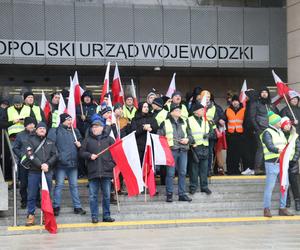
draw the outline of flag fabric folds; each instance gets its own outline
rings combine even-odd
[[[283,84],[283,82],[274,71],[273,69],[272,71],[273,77],[275,82],[277,86],[277,91],[279,96],[287,95],[288,94],[290,89],[289,88],[284,82]]]
[[[246,80],[244,80],[240,93],[239,100],[243,105],[243,107],[246,107],[246,95],[245,93],[247,89],[247,84]]]
[[[117,63],[116,63],[113,80],[112,87],[112,94],[113,98],[112,103],[113,105],[117,103],[121,103],[123,106],[124,102],[124,92],[122,87],[121,80],[119,72]]]
[[[136,94],[135,86],[132,78],[131,80],[131,84],[130,88],[131,94],[133,98],[134,105],[137,109],[138,107],[138,102]]]
[[[100,106],[102,102],[103,102],[105,94],[109,93],[109,76],[110,66],[110,62],[108,62],[106,70],[105,75],[102,91],[100,101]]]
[[[50,113],[51,113],[51,108],[50,103],[47,99],[44,93],[44,91],[42,91],[41,101],[41,105],[40,106],[44,113],[46,121],[48,122]]]
[[[173,93],[176,91],[176,86],[175,79],[176,73],[174,73],[171,81],[167,92],[166,95],[167,97],[171,98]]]
[[[52,203],[50,197],[50,195],[46,178],[44,171],[43,170],[41,175],[42,179],[42,187],[41,204],[41,208],[43,212],[45,228],[48,231],[53,234],[56,234],[57,232],[57,225],[53,210]]]
[[[153,145],[154,150],[155,148],[154,159],[155,165],[160,165],[175,166],[175,164],[173,156],[170,148],[168,144],[167,139],[165,136],[161,136],[156,134],[150,134],[152,139]]]

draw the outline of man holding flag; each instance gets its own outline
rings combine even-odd
[[[177,169],[178,175],[178,191],[179,201],[187,201],[189,202],[193,200],[185,194],[185,181],[187,169],[187,154],[189,147],[189,142],[192,141],[192,137],[188,129],[186,120],[181,117],[181,109],[180,105],[174,104],[172,103],[170,107],[170,118],[165,120],[161,125],[160,129],[158,130],[158,134],[162,135],[167,137],[168,145],[170,146],[175,162],[175,166],[167,166],[166,185],[166,192],[167,196],[166,201],[171,203],[173,200],[173,179],[175,175],[175,168]]]
[[[266,175],[266,183],[264,193],[264,217],[272,217],[271,210],[270,212],[272,194],[276,181],[280,171],[279,160],[280,155],[283,151],[287,143],[285,136],[281,129],[281,117],[273,112],[271,110],[268,114],[268,118],[269,126],[264,130],[260,136],[262,142],[265,165]],[[280,193],[280,201],[279,216],[289,216],[293,215],[286,209],[287,189],[286,191]]]
[[[57,158],[57,150],[54,142],[46,138],[47,128],[45,122],[41,122],[37,125],[35,133],[29,135],[27,147],[26,158],[30,161],[30,166],[28,176],[28,199],[27,204],[28,214],[27,219],[26,226],[31,226],[35,224],[35,216],[36,200],[39,190],[40,192],[41,174],[44,170],[49,190],[51,190],[52,184],[53,169],[55,165]]]

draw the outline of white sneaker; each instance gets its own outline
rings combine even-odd
[[[253,170],[251,170],[249,175],[255,175],[255,171]]]
[[[248,168],[240,174],[244,175],[251,175],[252,171],[251,169]]]

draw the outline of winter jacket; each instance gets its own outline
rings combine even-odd
[[[27,153],[26,146],[27,146],[29,137],[31,133],[27,130],[25,128],[25,130],[17,134],[16,139],[13,146],[13,150],[17,157],[20,159]]]
[[[295,142],[295,151],[292,160],[290,160],[289,173],[299,174],[299,166],[298,161],[300,157],[300,144],[299,135]],[[288,140],[290,136],[290,132],[284,132],[286,139]]]
[[[51,128],[48,134],[48,138],[55,142],[58,152],[58,157],[57,168],[68,168],[77,167],[78,159],[78,149],[75,144],[75,139],[71,128],[68,128],[61,124],[60,124],[58,128]],[[82,141],[82,138],[78,129],[74,129],[74,131],[76,135],[78,141]]]
[[[190,130],[187,125],[185,133],[186,132],[187,137],[185,137],[184,131],[182,129],[182,125],[184,124],[184,120],[181,118],[179,118],[177,122],[170,116],[169,120],[170,120],[173,130],[173,138],[177,139],[173,141],[174,145],[170,148],[173,150],[178,150],[178,149],[186,151],[189,149],[189,144],[191,141],[192,143],[193,139]],[[162,123],[158,131],[156,132],[160,135],[166,136],[166,131],[165,122],[162,122]],[[188,144],[182,144],[176,140],[184,139],[182,138],[187,138],[189,139],[189,143]]]
[[[264,104],[264,101],[260,99],[258,99],[258,100],[252,103],[250,109],[250,115],[253,126],[256,133],[260,134],[269,126],[268,113],[269,111],[273,111],[273,112],[278,114],[279,113],[277,108],[269,104],[268,103]]]
[[[135,133],[139,153],[140,155],[140,159],[144,158],[143,157],[146,143],[147,135],[147,131],[143,129],[143,125],[146,124],[150,124],[150,125],[152,129],[151,133],[156,133],[158,128],[157,122],[155,118],[150,113],[146,114],[142,114],[141,112],[137,112],[131,123],[131,131],[136,131],[136,135]]]
[[[87,138],[84,139],[82,146],[79,153],[81,157],[87,161],[88,179],[91,179],[101,177],[106,177],[113,178],[113,169],[115,165],[109,150],[100,155],[96,160],[91,160],[91,155],[100,153],[103,150],[107,148],[115,142],[111,137],[104,134],[97,136],[94,135],[90,132]]]
[[[298,121],[298,124],[296,125],[294,125],[298,134],[300,134],[300,124],[299,126],[300,118],[300,108],[297,106],[291,106],[291,108],[295,116]],[[292,121],[294,121],[294,118],[289,108],[287,107],[283,108],[280,112],[280,114],[282,117],[286,116]]]
[[[76,107],[77,124],[77,128],[78,128],[82,136],[84,136],[86,132],[89,128],[92,122],[91,123],[91,119],[92,115],[96,113],[97,106],[95,104],[91,103],[88,104],[82,103],[82,107],[83,115],[87,117],[86,118],[85,120],[80,119],[82,114],[80,105]]]
[[[258,97],[257,96],[258,93],[254,90],[249,90],[245,92],[248,98],[248,100],[246,103],[244,119],[243,123],[244,133],[250,135],[254,133],[254,126],[251,119],[251,107],[252,103],[256,102]]]
[[[33,159],[31,159],[31,165],[30,170],[32,171],[36,171],[41,172],[41,165],[44,163],[48,164],[49,168],[49,170],[53,169],[57,160],[57,150],[54,142],[47,138],[42,147],[33,155]],[[26,146],[27,149],[27,147],[31,147],[33,153],[43,140],[45,138],[41,138],[34,133],[28,136],[28,142]]]

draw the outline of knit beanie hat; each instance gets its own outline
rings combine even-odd
[[[102,116],[106,113],[112,111],[112,108],[109,106],[104,107],[106,108],[101,109],[100,114]]]
[[[269,110],[268,115],[269,124],[272,125],[272,126],[281,121],[281,117],[273,112],[274,111],[270,111]]]
[[[24,125],[25,127],[30,124],[34,124],[36,127],[37,123],[37,122],[35,118],[31,117],[26,117],[24,120]]]
[[[36,129],[41,128],[46,128],[47,130],[47,127],[45,123],[43,122],[39,122],[37,125]]]
[[[174,111],[176,109],[181,109],[181,105],[179,104],[172,103],[170,106],[170,112]]]
[[[232,100],[232,102],[235,101],[239,101],[239,97],[237,95],[233,95],[232,98],[231,102]]]
[[[65,113],[61,113],[63,114],[60,114],[60,122],[61,124],[68,119],[72,119],[72,118],[69,114]]]
[[[29,96],[34,96],[34,95],[32,91],[28,91],[23,94],[24,100]]]
[[[291,120],[286,116],[282,118],[281,121],[281,127],[283,130],[284,126],[285,126],[289,124],[292,124]]]
[[[179,91],[174,91],[172,95],[172,99],[173,97],[178,95],[178,96],[182,97],[182,93]]]
[[[163,103],[164,105],[163,99],[159,97],[160,98],[155,98],[152,103],[153,104],[154,104],[162,108],[164,106]]]

